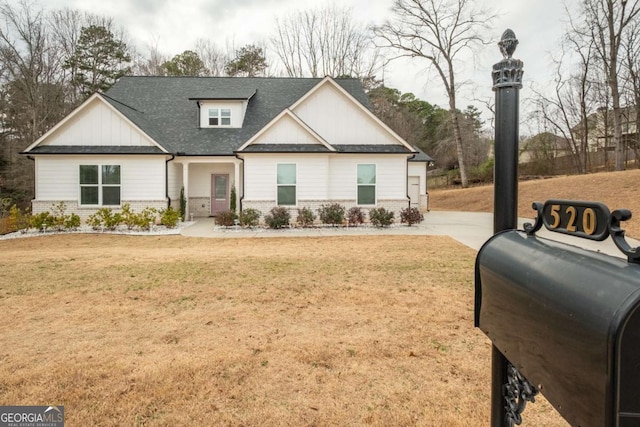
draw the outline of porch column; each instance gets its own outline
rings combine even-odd
[[[189,162],[183,162],[183,179],[184,197],[186,202],[185,207],[185,220],[191,220],[191,214],[189,208]]]
[[[240,167],[241,163],[237,158],[234,162],[234,184],[236,191],[236,202],[237,210],[240,211],[242,207],[240,202],[243,194],[241,193],[242,187],[240,181]]]

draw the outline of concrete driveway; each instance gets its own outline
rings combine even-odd
[[[192,237],[227,238],[291,237],[359,235],[446,235],[471,248],[478,250],[493,234],[493,213],[441,211],[431,211],[423,215],[425,219],[421,224],[410,227],[403,225],[395,225],[388,228],[380,229],[372,227],[336,227],[300,228],[280,230],[273,230],[260,228],[251,230],[243,229],[222,229],[216,226],[212,218],[198,218],[193,225],[181,229],[181,235]],[[624,258],[611,239],[601,242],[594,242],[587,240],[550,232],[543,228],[537,234],[538,236],[574,245]],[[533,222],[533,219],[521,218],[518,223],[518,228],[523,229],[524,222]],[[628,239],[629,243],[633,246],[640,246],[640,242]]]

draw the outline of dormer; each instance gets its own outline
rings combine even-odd
[[[227,93],[221,90],[216,90],[200,96],[192,97],[188,98],[197,102],[199,110],[199,120],[198,127],[203,128],[241,128],[242,126],[249,101],[255,94],[257,90],[244,90],[229,92]]]

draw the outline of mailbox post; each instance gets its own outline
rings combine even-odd
[[[519,128],[519,90],[522,86],[523,62],[512,57],[518,42],[513,31],[508,28],[503,34],[498,44],[503,55],[503,59],[493,66],[492,76],[495,95],[495,152],[494,175],[494,233],[517,228],[518,184],[518,150]],[[492,351],[492,388],[491,427],[502,427],[506,425],[506,416],[504,392],[504,388],[508,381],[508,361],[494,345]]]

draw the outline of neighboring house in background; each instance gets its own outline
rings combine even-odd
[[[426,166],[432,159],[409,144],[374,116],[360,82],[356,79],[168,77],[123,77],[106,94],[96,93],[22,153],[35,159],[35,198],[32,202],[33,213],[50,210],[53,203],[65,201],[68,211],[86,217],[102,207],[118,208],[128,202],[135,211],[144,207],[166,208],[169,204],[178,209],[181,188],[187,201],[187,215],[207,216],[229,209],[231,188],[235,186],[239,209],[255,208],[266,214],[274,206],[317,209],[320,205],[334,202],[363,208],[384,207],[395,212],[410,205],[427,208]]]

